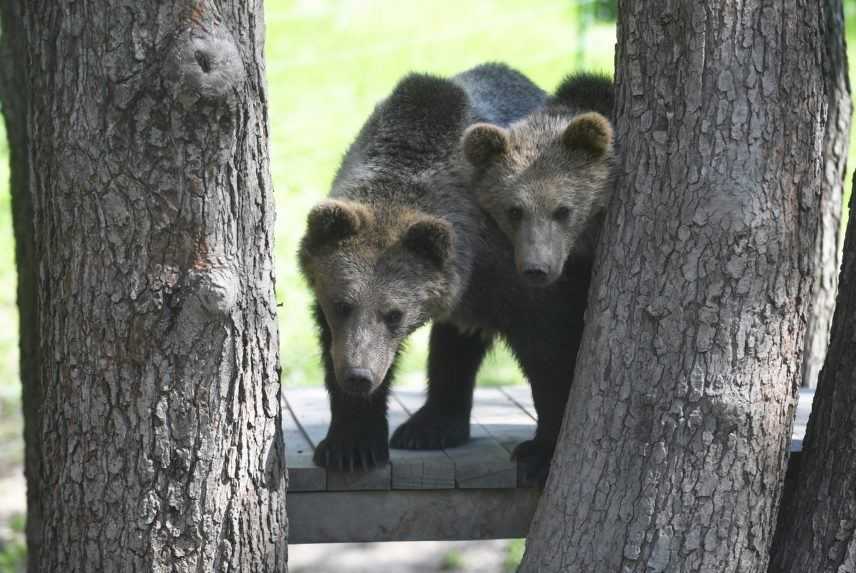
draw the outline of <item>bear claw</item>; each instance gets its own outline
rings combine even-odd
[[[313,458],[315,464],[333,471],[344,471],[351,472],[360,470],[367,471],[387,463],[389,459],[389,450],[385,435],[381,436],[362,436],[344,435],[340,433],[328,433],[327,437],[322,440],[316,447]]]
[[[543,487],[546,482],[554,450],[555,444],[533,439],[522,442],[516,446],[511,455],[512,460],[516,460],[518,464],[518,472],[520,484],[525,487]]]
[[[424,450],[433,450],[449,448],[461,445],[469,439],[470,435],[469,421],[468,417],[434,414],[423,407],[413,415],[393,433],[390,443],[391,447],[397,449]]]

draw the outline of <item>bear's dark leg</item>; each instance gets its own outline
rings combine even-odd
[[[531,385],[534,404],[538,417],[535,435],[533,439],[522,442],[514,450],[512,458],[517,460],[520,471],[520,478],[524,485],[543,485],[549,471],[549,467],[558,437],[572,380],[577,352],[580,340],[579,336],[550,336],[548,328],[538,333],[530,332],[528,336],[510,339],[509,343]]]
[[[331,334],[321,311],[316,307],[315,315],[319,328],[325,374],[325,385],[330,396],[331,422],[327,435],[315,448],[313,460],[317,465],[336,471],[367,470],[387,462],[389,458],[388,440],[387,403],[389,388],[394,374],[395,362],[390,368],[382,385],[368,396],[358,396],[346,394],[337,383],[330,353]]]
[[[470,414],[476,375],[480,365],[491,343],[490,337],[481,332],[463,333],[452,324],[436,323],[432,326],[429,349],[428,370],[428,396],[425,404],[394,432],[391,441],[392,448],[409,449],[440,449],[460,445],[470,438]]]

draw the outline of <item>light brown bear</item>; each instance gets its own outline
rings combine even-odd
[[[507,326],[494,329],[505,337],[530,382],[539,421],[534,439],[520,444],[515,451],[525,481],[543,482],[546,477],[565,409],[582,335],[594,253],[612,186],[613,132],[609,119],[613,109],[613,86],[610,79],[597,75],[581,74],[568,77],[544,107],[507,127],[484,123],[469,126],[462,139],[464,155],[473,168],[471,190],[495,226],[490,241],[506,242],[518,274],[530,288],[523,289],[499,275],[487,299],[508,309]]]
[[[492,218],[513,245],[515,262],[518,271],[534,285],[550,285],[561,277],[567,260],[591,260],[598,236],[602,219],[610,194],[613,151],[613,132],[608,117],[612,110],[613,90],[611,80],[599,75],[580,74],[567,77],[545,107],[506,128],[486,123],[473,125],[464,133],[463,144],[465,155],[475,169],[474,190],[481,206]]]

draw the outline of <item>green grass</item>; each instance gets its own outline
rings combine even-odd
[[[280,315],[282,362],[286,384],[317,384],[321,381],[319,353],[309,314],[311,297],[298,272],[294,255],[309,207],[325,196],[341,156],[375,103],[386,95],[402,75],[413,70],[452,74],[487,60],[506,61],[549,90],[576,64],[579,38],[572,1],[564,0],[436,0],[424,2],[328,0],[274,1],[267,2],[267,63],[272,131],[272,173],[276,192],[277,214],[275,251]],[[0,339],[0,386],[18,384],[16,280],[8,182],[8,148],[0,120]],[[615,27],[599,24],[583,38],[584,65],[589,68],[611,70]],[[479,377],[482,384],[512,383],[521,377],[507,351],[500,346],[488,359]],[[421,378],[427,346],[427,330],[415,333],[402,360],[401,379]],[[856,24],[853,13],[848,13],[851,69],[856,63]],[[851,157],[856,155],[856,137],[851,140]],[[851,179],[849,173],[846,187],[849,198]]]
[[[433,0],[429,2],[399,2],[392,0],[269,0],[266,5],[267,35],[267,63],[271,124],[272,174],[277,204],[276,245],[277,296],[280,304],[281,353],[285,384],[294,385],[321,383],[320,356],[309,312],[312,299],[296,267],[295,253],[308,209],[326,195],[341,156],[376,102],[386,96],[400,77],[411,70],[450,75],[487,60],[506,61],[549,90],[577,63],[578,47],[574,4],[567,0]],[[9,203],[6,135],[0,132],[0,325],[0,385],[18,384],[14,254]],[[614,27],[599,24],[585,38],[590,68],[611,70]],[[500,346],[487,359],[480,376],[481,384],[507,384],[522,379],[508,351]],[[399,370],[402,381],[422,378],[427,346],[427,328],[412,336]]]
[[[398,2],[394,0],[269,0],[267,4],[267,69],[270,97],[272,169],[277,208],[275,256],[280,307],[281,352],[285,383],[292,385],[317,384],[321,381],[319,352],[309,313],[312,298],[298,272],[294,255],[308,209],[325,196],[341,156],[376,102],[385,96],[404,73],[414,70],[450,75],[487,60],[506,61],[549,90],[578,63],[590,69],[612,70],[615,26],[598,23],[582,37],[577,28],[575,5],[569,0],[433,0],[429,2]],[[18,384],[15,291],[16,280],[8,182],[7,144],[0,120],[0,341],[0,386]],[[505,384],[520,380],[520,373],[506,349],[499,347],[488,359],[480,374],[481,384]],[[427,328],[414,334],[401,361],[400,376],[404,381],[422,378],[427,346]],[[856,62],[856,34],[851,34],[851,68]],[[848,14],[849,30],[856,31],[853,14]],[[856,153],[856,137],[851,142],[851,156]],[[579,63],[580,46],[585,57]]]
[[[518,569],[523,557],[525,550],[525,539],[512,539],[509,543],[506,549],[506,555],[503,564],[504,571],[507,573],[514,573]]]
[[[26,517],[21,514],[14,514],[9,519],[7,523],[7,531],[0,527],[0,573],[17,573],[25,571],[26,565],[26,550],[25,537]]]
[[[459,550],[453,549],[443,555],[439,568],[440,571],[447,571],[451,572],[463,570],[465,563],[462,555]]]
[[[15,268],[15,258],[11,208],[11,199],[8,188],[9,180],[8,147],[4,123],[0,114],[0,387],[5,385],[18,387],[18,316],[16,302],[17,274]],[[9,395],[8,389],[0,394],[0,400]],[[15,396],[20,394],[16,391]]]

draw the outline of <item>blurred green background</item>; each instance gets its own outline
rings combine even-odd
[[[398,80],[410,70],[451,75],[486,61],[506,61],[549,91],[576,66],[612,71],[615,23],[595,17],[594,3],[563,0],[433,0],[429,2],[398,2],[394,0],[273,0],[266,3],[267,37],[267,73],[270,93],[271,141],[271,166],[277,209],[275,254],[284,384],[321,384],[320,358],[310,313],[311,297],[297,269],[295,254],[309,208],[325,196],[343,153],[376,103],[390,92]],[[0,120],[0,397],[18,396],[16,279],[10,207],[7,140]],[[503,347],[496,349],[480,376],[488,384],[512,383],[521,379],[515,365]],[[427,328],[413,336],[403,359],[400,378],[421,377],[426,355]]]
[[[267,33],[267,72],[270,96],[271,139],[271,165],[277,208],[275,259],[277,275],[283,380],[286,385],[321,384],[320,357],[309,312],[311,297],[297,270],[295,253],[309,208],[326,195],[340,158],[377,101],[386,96],[400,77],[411,70],[451,75],[486,61],[504,61],[524,73],[546,90],[552,90],[566,73],[581,68],[612,72],[615,37],[614,0],[438,0],[411,2],[392,0],[267,0],[266,5]],[[0,117],[0,478],[19,466],[22,456],[17,343],[16,277],[8,184],[8,148]],[[482,368],[479,379],[481,384],[509,384],[523,380],[507,350],[498,346]],[[413,335],[400,367],[400,381],[422,379],[427,347],[427,328]],[[855,31],[853,16],[855,1],[847,1],[849,31]],[[7,570],[6,558],[13,559],[0,546],[0,572]],[[856,35],[851,32],[849,45],[856,45]],[[851,47],[850,62],[856,61]]]

